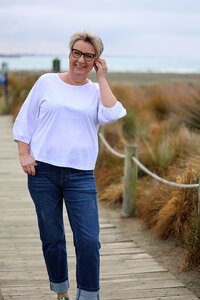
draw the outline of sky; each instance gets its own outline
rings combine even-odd
[[[21,54],[25,53],[44,54],[55,54],[59,55],[68,53],[68,43],[71,35],[78,31],[87,30],[100,36],[105,46],[104,55],[136,55],[140,56],[200,58],[200,0],[194,0],[91,0],[0,0],[0,54]]]

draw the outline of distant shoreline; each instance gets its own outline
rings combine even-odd
[[[196,74],[200,74],[200,58],[186,58],[180,57],[176,58],[170,57],[137,56],[133,55],[134,56],[105,56],[107,63],[109,71],[113,73],[140,73],[150,73],[154,74],[159,73],[177,73],[181,74],[186,73],[190,74],[192,73]],[[69,63],[68,59],[68,55],[30,55],[13,54],[9,56],[5,56],[1,52],[0,59],[0,65],[5,64],[7,65],[9,70],[16,71],[34,71],[39,72],[42,70],[49,70],[52,68],[54,60],[57,59],[59,60],[61,70],[65,71]]]

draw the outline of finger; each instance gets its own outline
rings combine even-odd
[[[30,175],[31,175],[32,171],[31,173],[31,169],[30,166],[26,166],[26,173]]]
[[[27,168],[25,167],[23,167],[23,170],[26,174],[27,172]]]
[[[100,66],[101,64],[99,60],[97,60],[96,62],[95,60],[95,65]]]
[[[36,172],[35,171],[35,164],[30,164],[27,168],[28,174],[34,176]]]
[[[100,58],[98,59],[97,60],[97,61],[102,62],[106,63],[105,62],[105,59]]]
[[[107,65],[105,60],[101,59],[99,62],[99,65],[103,68],[101,69],[107,70]]]
[[[97,59],[96,61],[97,63],[102,65],[103,64],[106,62],[102,59]]]
[[[107,67],[105,63],[99,61],[99,62],[96,63],[98,69],[105,70],[107,70]]]
[[[94,68],[97,72],[98,66],[96,62],[95,61],[94,66]]]
[[[35,167],[35,162],[33,166],[33,164],[29,164],[24,167],[23,168],[24,172],[30,175],[34,176],[36,174]]]

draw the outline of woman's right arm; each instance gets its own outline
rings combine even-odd
[[[30,143],[35,130],[37,128],[40,103],[43,97],[43,83],[41,76],[34,85],[23,104],[15,120],[13,128],[13,133],[14,139],[18,146],[20,163],[24,171],[29,174],[35,176],[35,167],[36,163],[34,158],[30,154]]]
[[[21,141],[16,141],[18,146],[19,156],[19,160],[22,167],[25,173],[29,173],[27,174],[34,176],[36,172],[35,171],[36,162],[34,158],[30,155],[30,151],[29,146],[28,144]]]

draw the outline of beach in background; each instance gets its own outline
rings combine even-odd
[[[118,72],[122,73],[127,72],[131,72],[138,73],[136,72],[147,73],[193,73],[200,74],[200,58],[168,57],[139,56],[106,56],[106,55],[102,57],[105,58],[107,62],[108,68],[110,72]],[[14,71],[41,71],[39,70],[47,71],[52,69],[52,62],[55,58],[59,59],[60,63],[60,68],[62,72],[68,68],[68,58],[69,54],[67,52],[66,55],[4,55],[0,55],[0,65],[5,64],[7,65],[9,70]]]
[[[152,57],[126,56],[109,56],[105,57],[108,67],[108,79],[110,83],[117,84],[136,85],[158,83],[183,82],[194,83],[198,83],[200,79],[200,59],[169,58],[163,57],[156,58]],[[30,73],[39,74],[39,75],[48,72],[52,72],[54,59],[58,59],[60,63],[60,72],[68,70],[68,54],[59,56],[53,55],[0,55],[0,66],[4,67],[8,72],[17,74],[26,72]],[[90,79],[95,80],[95,72],[90,73]]]

